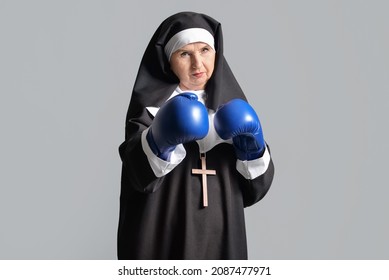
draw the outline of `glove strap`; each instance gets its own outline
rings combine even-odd
[[[164,149],[163,150],[158,147],[155,142],[152,134],[151,129],[147,132],[146,139],[149,144],[150,148],[154,154],[163,160],[168,161],[170,161],[170,157],[175,148],[175,146],[167,147]]]

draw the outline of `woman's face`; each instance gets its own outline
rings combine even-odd
[[[205,89],[205,85],[212,75],[214,70],[215,58],[215,52],[208,44],[199,42],[186,45],[173,53],[170,60],[171,69],[176,75],[180,81],[179,87],[183,90],[200,90]]]

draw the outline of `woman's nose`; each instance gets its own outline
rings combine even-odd
[[[198,54],[194,54],[192,57],[192,68],[197,69],[198,69],[201,67],[202,59],[201,61],[201,56]]]

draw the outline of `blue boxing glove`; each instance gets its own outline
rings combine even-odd
[[[207,134],[209,129],[208,114],[207,110],[203,104],[198,101],[198,97],[192,93],[183,93],[174,97],[165,103],[160,109],[156,115],[148,132],[146,138],[151,149],[155,155],[164,160],[169,160],[171,153],[175,148],[179,144],[195,141],[204,138]]]
[[[240,99],[234,99],[219,107],[214,117],[214,126],[216,131],[221,138],[225,140],[232,138],[237,157],[241,160],[253,160],[259,158],[263,155],[265,148],[265,143],[261,126],[258,116],[252,107],[246,102]]]

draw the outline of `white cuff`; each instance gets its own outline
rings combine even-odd
[[[162,160],[153,153],[146,139],[147,131],[148,133],[149,128],[148,128],[142,132],[141,139],[142,148],[148,159],[148,161],[156,177],[161,177],[167,174],[171,171],[184,159],[186,155],[186,151],[183,145],[179,144],[171,154],[170,158],[170,162]]]
[[[237,160],[236,167],[236,168],[242,176],[243,176],[247,179],[254,179],[260,176],[265,173],[269,165],[270,161],[270,155],[268,151],[267,147],[265,147],[265,151],[262,157],[254,160],[246,161]]]

